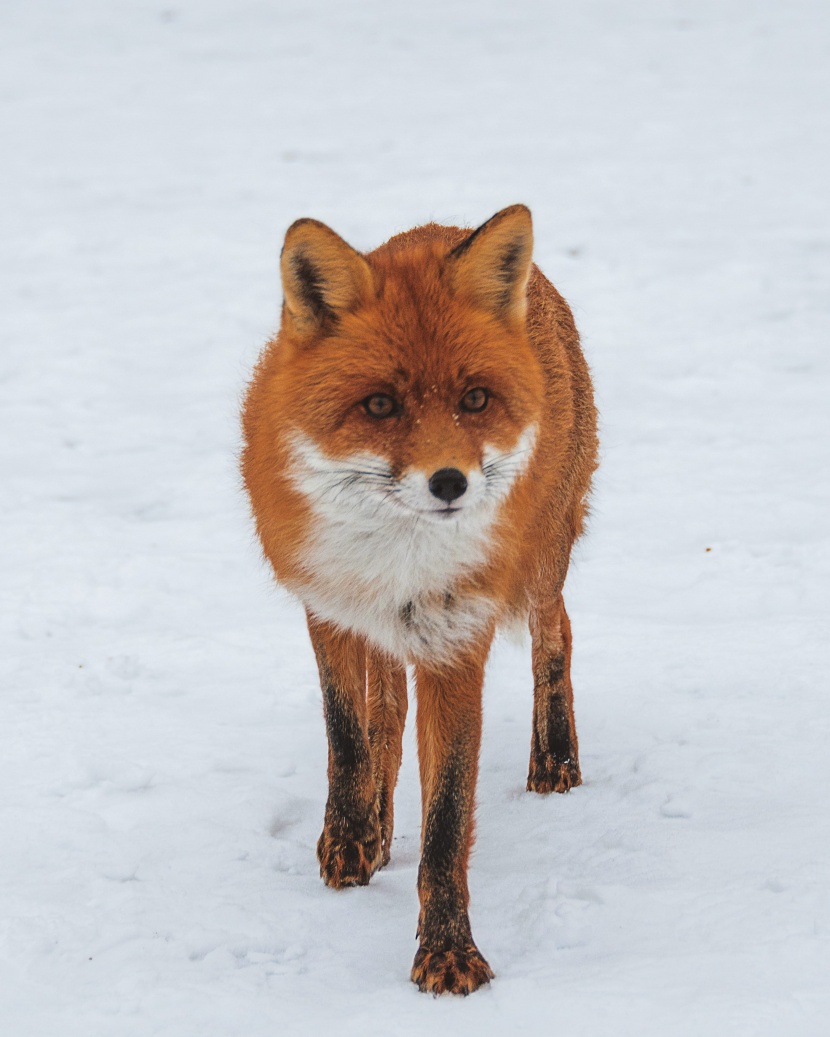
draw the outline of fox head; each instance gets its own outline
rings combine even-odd
[[[429,523],[460,519],[480,509],[490,510],[506,496],[532,455],[543,398],[542,372],[527,333],[527,285],[531,270],[532,226],[528,208],[518,204],[502,211],[458,243],[459,233],[402,234],[368,256],[357,252],[323,223],[302,219],[289,228],[281,258],[284,304],[280,346],[283,388],[277,405],[292,429],[299,484],[313,503],[344,512],[354,508],[381,514],[415,516]]]

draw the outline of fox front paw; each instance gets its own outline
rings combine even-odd
[[[527,790],[545,795],[553,792],[564,793],[582,783],[580,770],[578,762],[572,761],[560,763],[554,761],[549,757],[544,758],[532,758],[527,784]]]
[[[475,946],[437,951],[432,951],[422,945],[416,954],[411,975],[412,980],[422,992],[429,992],[436,996],[445,993],[468,995],[489,982],[494,976],[492,969]]]
[[[377,813],[373,811],[365,823],[333,826],[327,822],[317,844],[317,855],[320,866],[320,873],[326,885],[336,889],[359,885],[366,885],[381,863],[381,833]]]

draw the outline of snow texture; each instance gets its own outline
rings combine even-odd
[[[164,0],[5,0],[0,17],[2,164],[0,436],[1,467],[0,1030],[11,1037],[262,1037],[277,1034],[519,1034],[806,1037],[830,1033],[830,722],[828,709],[830,353],[829,9],[824,0],[417,0]],[[257,352],[279,321],[277,258],[285,228],[300,215],[322,219],[362,250],[427,219],[474,225],[519,200],[534,211],[537,261],[574,306],[596,382],[604,445],[589,536],[577,553],[566,591],[575,633],[574,682],[585,785],[562,797],[525,794],[531,707],[529,648],[497,644],[487,675],[476,850],[470,870],[473,930],[498,979],[468,1000],[421,996],[407,978],[416,946],[419,791],[411,716],[398,795],[393,862],[365,888],[336,893],[322,886],[313,852],[325,804],[325,742],[316,672],[300,609],[273,586],[259,556],[236,468],[239,400]]]

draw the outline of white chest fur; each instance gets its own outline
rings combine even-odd
[[[457,584],[485,564],[495,549],[493,529],[498,510],[533,447],[532,428],[510,455],[487,453],[481,470],[468,474],[469,488],[458,513],[448,514],[429,493],[424,475],[414,472],[395,479],[385,459],[366,454],[337,459],[326,456],[308,438],[297,436],[293,444],[293,480],[311,505],[315,520],[302,555],[303,583],[293,588],[307,607],[319,618],[360,633],[401,660],[446,659],[487,625],[496,611],[496,604],[481,593],[458,593]],[[488,464],[495,476],[488,480]]]

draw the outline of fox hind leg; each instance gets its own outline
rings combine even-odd
[[[567,791],[581,782],[570,670],[572,641],[569,621],[561,594],[553,603],[534,606],[530,615],[534,685],[534,706],[530,761],[527,789],[542,794]]]
[[[338,630],[309,616],[308,625],[319,668],[328,741],[328,767],[329,789],[323,830],[317,848],[321,876],[326,884],[335,888],[366,884],[381,862],[381,831],[367,730],[366,691],[366,647],[361,638]]]
[[[389,863],[394,825],[394,793],[401,761],[403,731],[408,708],[406,671],[404,666],[379,651],[369,649],[367,662],[368,682],[368,734],[375,787],[377,794],[382,848],[381,867]]]

